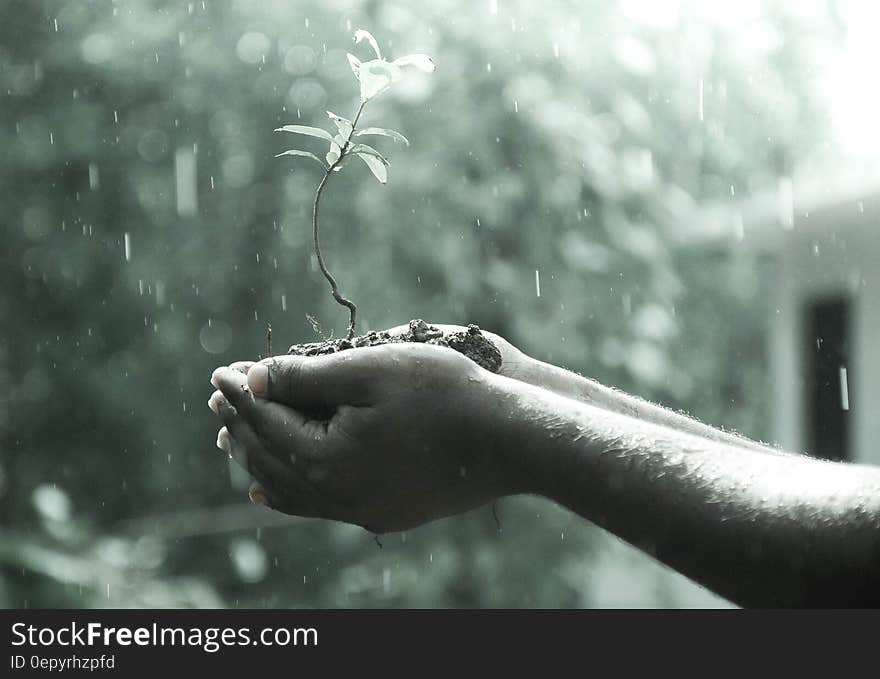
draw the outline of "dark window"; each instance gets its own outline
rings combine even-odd
[[[805,364],[805,424],[807,451],[818,457],[837,460],[850,459],[850,426],[851,414],[849,398],[852,388],[850,367],[850,303],[846,297],[830,297],[812,301],[805,309],[805,329],[806,335]]]

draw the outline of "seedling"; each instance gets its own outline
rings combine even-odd
[[[299,125],[286,125],[274,131],[315,137],[330,143],[324,161],[314,153],[298,149],[290,149],[276,156],[294,156],[312,159],[323,168],[324,174],[318,185],[314,199],[312,214],[313,238],[316,257],[322,273],[330,286],[331,293],[336,302],[349,309],[348,340],[354,338],[357,308],[354,302],[341,293],[336,280],[327,268],[320,248],[318,210],[322,194],[330,178],[344,167],[350,158],[355,156],[361,159],[380,183],[386,184],[388,160],[372,146],[354,141],[355,137],[384,136],[409,146],[409,141],[400,133],[394,130],[377,127],[358,128],[361,116],[367,103],[383,93],[402,78],[402,67],[412,66],[429,73],[434,71],[435,65],[431,58],[423,54],[411,54],[389,62],[384,59],[375,38],[366,30],[357,30],[354,35],[355,42],[368,41],[377,58],[362,62],[352,54],[346,54],[360,89],[359,105],[352,120],[328,111],[327,115],[336,127],[336,135],[322,128]]]

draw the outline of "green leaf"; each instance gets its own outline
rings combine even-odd
[[[332,141],[333,137],[330,133],[323,129],[314,127],[297,125],[286,125],[275,130],[277,132],[287,132],[315,137],[328,141]]]
[[[350,135],[352,128],[352,122],[348,119],[337,115],[327,110],[328,117],[333,121],[337,128],[340,135],[346,138]]]
[[[385,164],[372,155],[364,153],[356,153],[365,163],[379,182],[383,184],[387,184],[387,170]]]
[[[373,147],[363,144],[354,144],[348,151],[348,153],[364,154],[375,157],[387,166],[389,163],[387,159]]]
[[[370,127],[356,132],[354,136],[369,135],[379,135],[389,137],[408,146],[410,145],[408,139],[398,132],[394,130],[375,127]]]
[[[400,68],[382,60],[378,59],[361,63],[358,69],[361,94],[361,102],[369,101],[385,91],[402,77]]]
[[[276,155],[275,157],[288,156],[299,156],[304,157],[311,158],[318,162],[322,167],[325,167],[324,163],[320,159],[320,158],[313,153],[296,149],[292,149]]]

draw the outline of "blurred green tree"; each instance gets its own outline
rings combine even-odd
[[[476,7],[443,0],[414,7],[389,0],[189,2],[135,0],[95,3],[13,0],[0,24],[0,134],[5,245],[0,250],[0,517],[0,594],[5,605],[194,605],[221,601],[230,606],[590,606],[590,568],[606,537],[543,500],[523,498],[501,502],[502,532],[487,509],[386,539],[382,551],[360,529],[324,522],[283,520],[236,505],[245,483],[212,448],[217,425],[204,405],[213,366],[262,352],[265,323],[271,321],[277,343],[305,341],[313,334],[306,313],[339,332],[336,304],[327,297],[310,248],[309,213],[317,172],[273,159],[284,147],[270,130],[285,123],[319,124],[330,106],[354,110],[346,52],[353,27],[374,29],[396,53],[427,51],[439,64],[432,78],[409,78],[364,116],[406,132],[413,146],[391,165],[388,188],[340,175],[324,208],[325,250],[348,290],[359,290],[362,329],[381,328],[419,317],[440,322],[477,322],[537,356],[757,436],[766,435],[759,319],[767,284],[753,255],[682,252],[673,244],[677,226],[703,200],[746,193],[786,174],[827,128],[825,109],[810,69],[838,36],[834,21],[798,18],[769,2],[748,40],[693,9],[650,23],[630,15],[629,4],[513,1]],[[77,526],[76,540],[52,531],[41,513],[40,488],[63,489]],[[146,585],[116,599],[105,597],[100,580],[136,572]],[[124,546],[127,560],[107,558],[107,545]],[[68,573],[92,570],[84,584]]]

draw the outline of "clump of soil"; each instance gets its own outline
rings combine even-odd
[[[324,355],[357,348],[396,343],[413,342],[449,347],[463,354],[485,369],[495,373],[500,370],[502,359],[499,349],[483,334],[477,325],[468,325],[466,330],[448,333],[419,319],[410,320],[408,331],[398,335],[393,335],[386,331],[378,332],[372,331],[364,335],[354,337],[350,340],[344,338],[324,340],[320,342],[297,344],[290,347],[288,354],[304,356]]]

